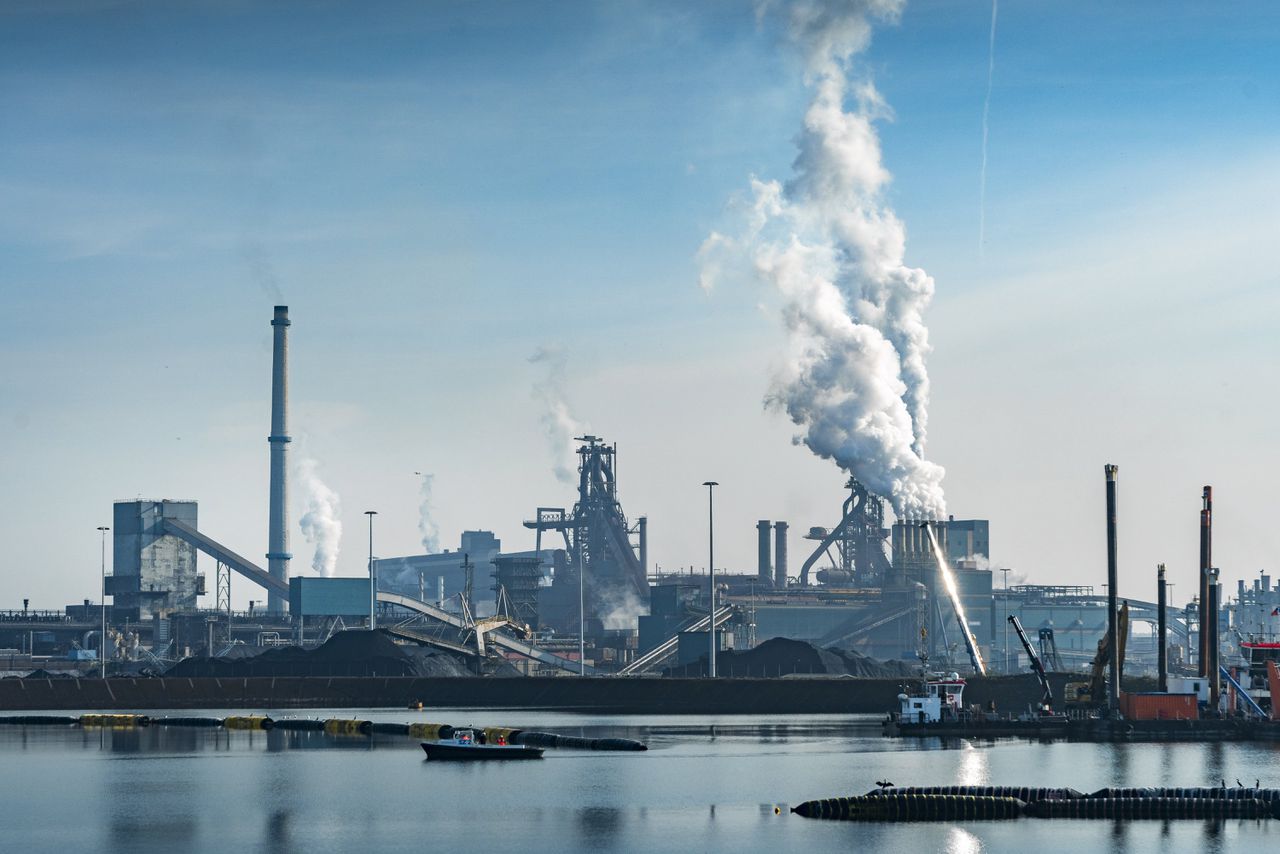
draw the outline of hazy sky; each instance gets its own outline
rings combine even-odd
[[[266,552],[271,305],[291,306],[293,456],[314,458],[318,476],[339,495],[345,532],[338,573],[364,572],[366,509],[377,509],[376,550],[381,556],[419,552],[417,471],[432,473],[441,544],[455,548],[461,529],[492,528],[509,548],[533,547],[521,523],[539,505],[571,505],[574,494],[554,477],[535,389],[545,370],[528,359],[540,347],[561,347],[572,416],[620,447],[620,496],[630,516],[649,515],[652,559],[662,567],[705,566],[705,479],[717,479],[717,563],[753,570],[756,519],[787,519],[794,532],[838,521],[843,474],[791,442],[792,426],[762,401],[785,344],[775,297],[748,281],[701,291],[695,253],[753,177],[786,180],[809,91],[776,19],[745,2],[474,3],[16,2],[0,5],[0,606],[56,607],[98,594],[98,533],[118,498],[197,498],[201,529],[253,559]],[[1156,562],[1167,561],[1180,603],[1194,589],[1200,485],[1216,486],[1216,558],[1227,582],[1280,568],[1274,492],[1280,361],[1280,8],[1271,3],[1012,2],[1000,5],[991,101],[985,246],[979,251],[979,165],[991,8],[988,2],[910,2],[899,23],[878,27],[857,71],[873,79],[895,114],[879,125],[893,208],[907,225],[907,261],[935,277],[929,459],[943,465],[949,512],[991,520],[993,561],[1032,583],[1101,584],[1105,579],[1103,463],[1119,463],[1122,592],[1151,598]],[[296,526],[305,496],[293,491],[294,571],[309,571],[311,551]],[[237,579],[237,603],[262,593]]]

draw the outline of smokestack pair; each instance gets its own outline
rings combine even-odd
[[[771,524],[769,520],[758,520],[757,525],[758,549],[758,576],[762,585],[770,584],[779,589],[785,589],[787,582],[787,541],[788,523],[781,521]],[[773,565],[770,567],[770,532],[771,526],[776,534],[773,546]]]

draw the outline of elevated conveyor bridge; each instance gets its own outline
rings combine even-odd
[[[499,628],[514,625],[505,620],[498,622],[483,620],[480,625],[470,624],[461,617],[433,604],[398,594],[382,591],[377,592],[378,601],[413,611],[456,628],[462,632],[475,631],[478,639],[478,650],[486,643],[569,672],[578,673],[583,668],[578,662],[564,658],[502,633]],[[584,673],[595,674],[594,668],[586,665]]]

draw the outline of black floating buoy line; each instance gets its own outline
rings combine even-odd
[[[790,809],[792,813],[808,818],[870,822],[988,820],[1015,819],[1023,816],[1037,818],[1126,819],[1256,819],[1280,817],[1280,789],[1262,788],[1258,780],[1254,788],[1196,787],[1104,788],[1088,794],[1067,788],[977,786],[881,787],[862,795],[806,801]]]
[[[0,716],[0,725],[78,726],[82,728],[128,729],[148,726],[222,728],[229,730],[257,730],[316,731],[332,736],[367,736],[373,734],[405,735],[415,739],[446,740],[453,736],[455,727],[447,724],[417,722],[413,723],[374,722],[368,720],[288,718],[274,719],[265,715],[239,715],[222,718],[179,716],[153,718],[145,715],[112,713],[71,716],[33,715]],[[647,744],[630,739],[618,738],[589,738],[500,727],[479,728],[489,741],[549,748],[632,752],[647,751]]]

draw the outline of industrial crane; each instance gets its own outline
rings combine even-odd
[[[1052,714],[1053,694],[1051,686],[1039,657],[1036,653],[1017,616],[1010,614],[1007,621],[1011,623],[1029,658],[1031,666],[1034,671],[1042,689],[1042,695],[1040,703],[1040,712],[1046,714]]]

